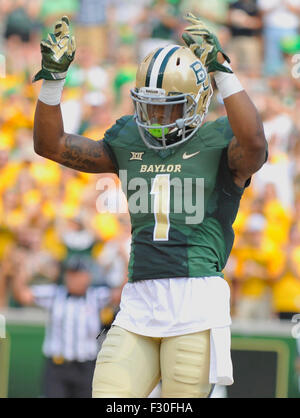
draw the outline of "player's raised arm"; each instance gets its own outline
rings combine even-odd
[[[254,105],[230,67],[229,63],[230,61],[224,52],[215,35],[208,30],[200,20],[189,13],[187,19],[193,24],[186,29],[187,33],[183,33],[183,39],[193,51],[203,62],[207,68],[208,72],[213,72],[216,83],[224,102],[228,117],[234,136],[228,148],[228,162],[234,178],[235,183],[240,187],[244,187],[246,180],[254,173],[260,169],[266,159],[266,151],[267,145],[261,119]],[[197,44],[190,34],[200,36],[201,41]]]
[[[235,181],[240,187],[244,187],[246,180],[253,174],[260,169],[266,160],[266,152],[267,146],[261,119],[253,103],[245,91],[236,92],[224,99],[225,106],[229,121],[235,136],[229,144],[228,153],[228,158],[229,166],[234,176]]]
[[[49,35],[47,40],[41,42],[42,62],[42,69],[34,76],[33,82],[43,79],[43,83],[40,93],[36,109],[34,121],[34,146],[35,152],[44,157],[52,160],[71,168],[81,171],[94,173],[109,172],[115,172],[115,167],[105,149],[103,141],[95,141],[78,135],[68,134],[64,132],[63,122],[60,105],[62,91],[67,71],[75,55],[75,38],[70,36],[68,17],[65,16],[55,24],[54,33]]]

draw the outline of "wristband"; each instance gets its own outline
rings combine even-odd
[[[54,80],[56,81],[43,80],[42,86],[39,95],[39,100],[48,105],[54,106],[60,104],[63,89],[65,81],[65,79],[61,79],[63,80]]]
[[[244,89],[241,84],[236,75],[233,72],[232,74],[219,71],[214,72],[214,78],[218,89],[223,100],[239,92],[244,90]],[[230,64],[225,61],[223,65],[231,69]]]

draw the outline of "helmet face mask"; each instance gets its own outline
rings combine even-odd
[[[188,48],[171,45],[154,51],[146,57],[138,69],[136,87],[130,91],[135,108],[135,118],[140,134],[147,147],[159,150],[177,146],[191,138],[200,127],[207,112],[212,94],[212,90],[209,77],[202,64]],[[160,66],[155,75],[155,67],[157,59]]]

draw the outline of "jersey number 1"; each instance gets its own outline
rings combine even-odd
[[[155,225],[153,233],[153,241],[167,241],[169,238],[170,220],[169,222],[170,204],[170,178],[169,174],[155,175],[150,194],[154,196],[154,201],[153,208],[155,220]]]

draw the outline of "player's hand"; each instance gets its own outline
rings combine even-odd
[[[74,58],[76,49],[75,40],[74,36],[70,36],[69,21],[68,16],[63,16],[62,19],[56,22],[54,28],[54,33],[49,33],[47,40],[43,40],[41,43],[42,63],[42,69],[33,77],[33,82],[43,79],[48,80],[60,80],[66,78],[67,71]]]
[[[205,66],[208,72],[223,71],[221,72],[231,73],[233,71],[218,62],[218,54],[222,54],[225,60],[230,64],[230,59],[224,52],[215,34],[209,31],[201,20],[189,12],[186,17],[186,18],[192,25],[184,29],[187,33],[183,33],[182,38],[186,44],[201,61]],[[200,41],[199,39],[198,44],[190,34],[200,36]]]

